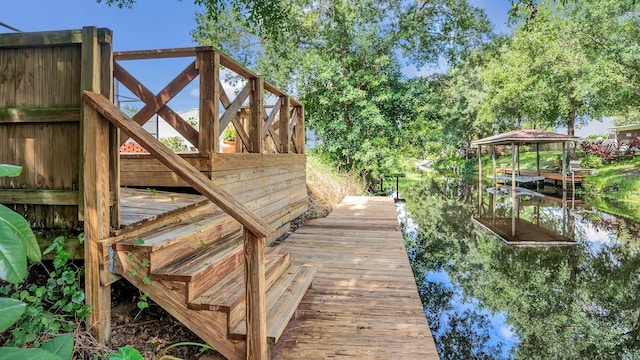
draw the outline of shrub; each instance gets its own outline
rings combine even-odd
[[[602,159],[598,156],[594,155],[587,155],[581,158],[581,165],[579,165],[583,168],[587,168],[596,169],[602,167],[603,163]]]
[[[21,284],[27,275],[27,259],[37,263],[42,259],[38,243],[28,222],[22,217],[5,206],[0,204],[0,280],[16,285]],[[56,337],[45,343],[39,348],[0,347],[0,359],[47,360],[71,359],[74,345],[72,334],[65,334]],[[4,332],[18,321],[28,308],[26,304],[18,298],[24,297],[22,292],[15,298],[0,297],[0,332]],[[0,177],[6,176],[13,177],[18,176],[23,168],[10,165],[0,164]],[[25,298],[29,297],[27,291]]]

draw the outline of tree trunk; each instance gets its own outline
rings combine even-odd
[[[574,136],[575,132],[575,123],[577,115],[577,111],[575,109],[571,109],[569,113],[567,121],[567,134],[570,136]]]

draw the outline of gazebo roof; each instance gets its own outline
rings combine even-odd
[[[472,146],[484,145],[518,144],[516,145],[527,144],[551,143],[575,141],[579,138],[578,137],[555,133],[534,129],[523,129],[519,130],[516,130],[480,139],[472,142]]]

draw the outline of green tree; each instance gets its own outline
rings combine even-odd
[[[581,123],[599,118],[611,111],[613,101],[620,93],[620,81],[609,75],[616,73],[613,63],[600,56],[591,48],[586,47],[581,39],[585,36],[583,32],[584,25],[570,17],[569,9],[543,4],[538,7],[536,21],[528,27],[521,26],[515,31],[512,39],[504,47],[500,56],[486,68],[483,75],[490,89],[488,100],[484,106],[483,117],[507,118],[516,127],[552,128],[559,126],[566,126],[570,135],[574,135],[575,127]],[[586,7],[591,5],[579,5]]]
[[[410,137],[422,136],[405,131],[420,128],[415,122],[418,103],[408,96],[423,88],[408,80],[401,73],[401,55],[419,65],[435,62],[440,56],[445,56],[452,62],[457,62],[477,44],[486,41],[490,32],[489,22],[483,12],[460,0],[441,0],[428,2],[410,1],[334,0],[320,3],[306,0],[297,0],[290,3],[295,31],[283,32],[284,42],[261,38],[233,20],[232,16],[221,16],[217,22],[204,16],[198,17],[198,27],[193,36],[200,44],[217,46],[234,55],[239,54],[244,62],[266,76],[268,80],[288,90],[304,102],[306,113],[306,124],[316,132],[319,150],[344,169],[355,170],[375,177],[396,170],[401,153],[405,153],[411,143]]]
[[[205,11],[206,17],[215,21],[219,19],[222,12],[232,15],[235,21],[250,29],[255,33],[265,37],[278,38],[283,28],[288,28],[291,23],[289,16],[290,12],[287,3],[282,0],[194,0],[193,3],[204,7]],[[103,1],[110,6],[115,5],[121,8],[132,8],[135,4],[137,0],[105,0]],[[103,0],[95,0],[100,4]]]

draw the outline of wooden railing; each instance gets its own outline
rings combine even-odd
[[[146,105],[133,116],[134,121],[140,125],[145,124],[154,114],[158,114],[196,148],[203,155],[220,152],[219,137],[231,122],[236,130],[237,151],[255,153],[273,152],[278,153],[304,153],[305,142],[304,125],[304,113],[302,104],[213,47],[186,48],[118,52],[114,52],[114,78],[128,89]],[[172,58],[179,57],[196,57],[189,65],[157,94],[153,93],[127,71],[120,63],[129,60]],[[198,76],[199,78],[199,128],[196,129],[166,104]],[[222,88],[221,71],[224,67],[247,81],[240,92],[233,98]],[[265,106],[265,92],[272,95],[267,97],[276,99],[275,104]],[[127,141],[126,137],[121,137],[121,144]],[[220,104],[224,111],[220,111]]]
[[[216,186],[204,175],[146,131],[135,120],[130,118],[119,109],[108,99],[101,95],[90,91],[83,91],[85,103],[84,109],[85,119],[88,126],[97,128],[105,126],[103,118],[107,120],[140,144],[156,158],[173,171],[181,178],[244,226],[244,254],[246,301],[247,359],[268,359],[268,352],[266,321],[266,288],[264,254],[266,238],[275,231],[270,225],[251,211],[229,194]],[[96,153],[97,158],[103,157],[109,150],[99,148]],[[98,139],[101,132],[96,130],[91,132]],[[97,140],[96,144],[102,143]]]

